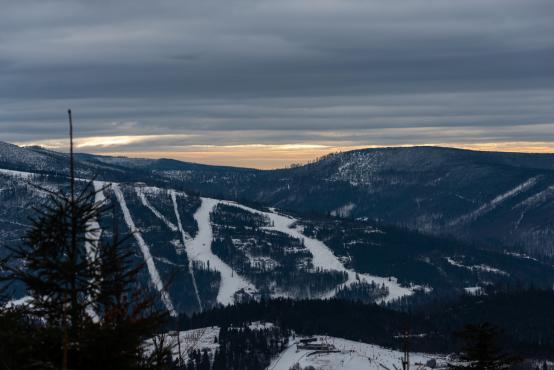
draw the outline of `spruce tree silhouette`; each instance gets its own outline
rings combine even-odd
[[[456,335],[462,340],[463,344],[458,364],[449,364],[449,368],[454,369],[496,370],[507,369],[518,362],[518,358],[503,352],[498,346],[499,328],[487,323],[476,325],[468,325]]]

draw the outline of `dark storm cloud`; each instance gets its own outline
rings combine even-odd
[[[497,140],[554,140],[551,128],[554,121],[554,5],[551,0],[423,0],[389,1],[364,0],[204,1],[74,1],[24,0],[4,3],[0,15],[0,139],[25,142],[64,137],[65,108],[72,107],[78,120],[80,136],[193,134],[197,135],[172,144],[166,136],[155,145],[273,143],[338,141],[375,144],[432,142],[446,139],[461,142],[486,138]]]

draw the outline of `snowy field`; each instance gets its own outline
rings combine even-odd
[[[393,370],[402,368],[401,362],[402,354],[401,352],[384,348],[379,346],[332,337],[324,336],[317,336],[319,342],[326,343],[334,345],[339,352],[333,353],[322,353],[316,354],[311,350],[298,350],[294,342],[271,363],[267,370],[288,370],[297,363],[302,367],[312,366],[318,370],[333,370],[337,369],[350,370]],[[446,365],[445,358],[441,355],[436,355],[417,353],[410,353],[410,368],[415,369],[430,369],[426,365],[429,360],[435,359],[439,368]]]
[[[312,366],[317,370],[394,370],[402,368],[401,361],[403,353],[399,351],[389,349],[375,345],[327,336],[316,336],[319,342],[333,345],[337,351],[333,353],[315,353],[311,350],[298,350],[296,342],[304,337],[299,336],[290,339],[290,345],[278,356],[274,358],[267,370],[288,370],[297,363],[302,367]],[[202,351],[206,349],[212,356],[220,346],[215,339],[219,336],[220,327],[215,326],[179,332],[181,352],[186,362],[187,357],[186,353],[196,349]],[[410,353],[410,369],[431,370],[426,364],[431,360],[435,360],[438,368],[445,368],[447,364],[445,356],[420,353]],[[174,359],[180,354],[176,332],[168,337],[172,345]],[[253,330],[257,330],[272,327],[274,324],[256,322],[248,326]]]

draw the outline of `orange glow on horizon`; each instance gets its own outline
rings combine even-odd
[[[443,143],[421,144],[375,145],[348,145],[342,146],[320,145],[242,145],[220,146],[192,146],[181,151],[172,150],[166,151],[117,151],[96,153],[103,155],[152,158],[169,158],[178,160],[205,164],[268,169],[284,168],[293,164],[304,164],[327,154],[366,148],[427,146],[449,147],[480,151],[491,151],[529,153],[554,153],[554,142],[499,142],[497,143]]]
[[[338,141],[329,140],[322,142],[309,142],[274,144],[249,143],[241,144],[214,145],[208,144],[185,144],[175,145],[174,141],[203,142],[202,137],[188,134],[178,134],[174,135],[149,135],[94,137],[87,137],[75,139],[76,147],[79,151],[102,155],[153,158],[170,158],[178,160],[214,165],[219,165],[265,169],[283,168],[295,164],[303,164],[330,153],[367,148],[393,147],[431,146],[451,147],[470,150],[533,153],[554,153],[554,142],[507,141],[503,142],[475,142],[471,143],[449,142],[421,143],[416,144],[400,143],[385,145],[364,144],[360,142]],[[32,142],[14,143],[18,145],[40,145],[52,150],[67,151],[67,139],[51,139]],[[141,150],[148,144],[152,150]]]

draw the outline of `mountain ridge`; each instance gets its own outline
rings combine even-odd
[[[506,248],[539,256],[554,256],[554,220],[549,215],[554,213],[554,154],[489,152],[476,151],[454,148],[420,146],[405,147],[370,148],[330,154],[302,166],[272,170],[263,170],[198,164],[170,159],[144,159],[76,154],[78,174],[87,179],[95,176],[104,181],[139,182],[197,193],[203,196],[283,209],[298,214],[331,214],[349,218],[366,218],[437,235],[449,236],[486,245],[492,248]],[[4,168],[62,175],[67,172],[66,155],[41,148],[21,148],[8,143],[0,146],[0,165]]]
[[[489,284],[515,284],[520,281],[527,285],[551,287],[554,282],[554,265],[546,259],[539,260],[516,249],[488,248],[438,236],[428,235],[370,217],[355,215],[363,205],[360,201],[373,201],[379,191],[379,163],[368,162],[377,175],[367,183],[354,184],[330,176],[358,169],[367,159],[363,153],[352,161],[339,156],[331,159],[347,166],[341,173],[335,163],[320,161],[305,174],[272,172],[237,172],[227,168],[215,170],[203,166],[192,169],[171,162],[171,167],[155,167],[145,170],[124,162],[97,164],[95,156],[77,156],[77,176],[82,180],[95,178],[94,187],[101,192],[99,198],[115,211],[98,220],[102,232],[98,238],[110,238],[111,227],[130,233],[137,263],[146,263],[146,267],[138,280],[156,290],[162,302],[173,315],[182,312],[194,312],[218,305],[265,297],[318,298],[338,297],[369,302],[386,302],[399,299],[429,300],[431,296],[480,292]],[[32,208],[49,201],[35,185],[67,191],[67,155],[6,145],[0,148],[0,237],[4,243],[18,243],[28,226],[28,218],[32,216]],[[335,204],[352,203],[333,216],[331,212],[296,212],[273,208],[277,202],[261,202],[255,197],[271,189],[270,185],[280,188],[272,196],[277,199],[280,191],[291,192],[299,203],[322,199],[319,205],[330,209]],[[538,187],[549,175],[533,173],[530,180],[505,194],[490,207]],[[251,201],[236,201],[245,191],[252,191]],[[287,189],[278,181],[283,178],[290,183]],[[243,193],[228,192],[244,185]],[[228,197],[218,197],[211,194],[222,191]],[[332,170],[322,171],[317,166],[328,166]],[[154,162],[147,161],[139,165],[152,166]],[[405,177],[395,186],[405,186]],[[173,284],[166,288],[164,281],[172,280]],[[491,209],[480,210],[477,218]],[[26,293],[14,292],[15,299]],[[407,181],[417,184],[420,178]],[[363,170],[360,179],[369,172]],[[315,185],[317,192],[309,192]]]

